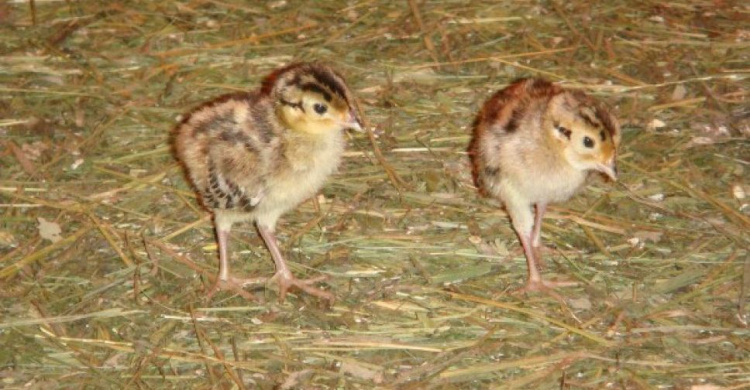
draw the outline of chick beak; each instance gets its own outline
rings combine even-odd
[[[359,132],[363,132],[364,130],[360,121],[358,117],[354,111],[350,111],[347,119],[342,125],[346,128],[348,128]]]
[[[597,170],[598,170],[606,175],[613,181],[617,181],[617,179],[618,173],[616,164],[614,160],[614,159],[607,164],[603,164],[601,163],[597,164]]]

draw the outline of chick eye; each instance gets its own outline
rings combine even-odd
[[[583,140],[583,143],[586,148],[593,148],[595,144],[593,140],[590,137],[586,136],[585,136]]]
[[[314,111],[320,115],[322,115],[326,113],[328,109],[329,108],[325,105],[320,103],[315,103],[313,106]]]

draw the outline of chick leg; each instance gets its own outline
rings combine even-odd
[[[531,207],[528,203],[509,194],[505,199],[506,207],[510,215],[513,226],[516,231],[524,251],[527,262],[528,278],[526,285],[517,291],[521,292],[536,291],[545,292],[558,299],[562,298],[552,290],[552,288],[575,285],[578,283],[570,282],[554,282],[544,281],[539,270],[539,260],[534,245],[535,237],[539,237],[539,231],[541,228],[541,219],[545,207],[538,208],[536,216],[532,215]]]
[[[535,218],[533,230],[531,234],[532,249],[539,269],[542,270],[547,267],[541,255],[542,249],[541,241],[541,237],[540,233],[542,224],[543,216],[546,210],[546,204],[536,203],[536,209]]]
[[[327,300],[330,304],[334,303],[335,299],[334,295],[326,291],[314,287],[313,284],[325,279],[325,276],[321,277],[304,280],[298,279],[292,274],[280,250],[272,229],[257,223],[258,230],[271,254],[276,266],[276,273],[272,279],[277,279],[279,286],[279,297],[280,301],[284,301],[289,287],[296,287],[307,293],[321,298]]]
[[[241,279],[231,276],[228,257],[228,240],[231,229],[232,223],[224,218],[218,212],[215,216],[215,228],[219,253],[219,273],[215,280],[213,287],[208,291],[207,298],[210,299],[218,291],[224,289],[231,290],[248,299],[253,300],[252,296],[242,289],[245,285],[263,282],[266,278]]]
[[[207,295],[208,299],[211,299],[214,294],[228,284],[230,275],[227,252],[228,239],[231,229],[231,223],[221,225],[215,221],[215,229],[219,252],[219,273],[214,282],[213,286]],[[221,217],[215,216],[216,221]]]
[[[228,245],[228,237],[230,233],[230,228],[226,229],[221,229],[217,228],[216,231],[217,239],[219,250],[219,256],[220,260],[219,269],[219,275],[217,281],[223,281],[225,282],[229,280],[229,276],[228,251],[227,249]]]
[[[522,245],[527,262],[528,274],[527,290],[533,289],[534,286],[540,286],[543,284],[537,261],[537,257],[533,249],[534,238],[538,233],[537,228],[540,224],[533,221],[540,218],[538,212],[535,218],[528,203],[511,192],[505,196],[506,208],[510,216],[513,227],[517,234]]]
[[[540,203],[536,203],[536,213],[535,217],[534,226],[531,237],[532,237],[532,242],[534,247],[541,247],[541,240],[540,233],[544,212],[545,214],[547,205]]]

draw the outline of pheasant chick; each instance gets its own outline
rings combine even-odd
[[[503,202],[523,248],[528,268],[528,280],[522,291],[548,290],[553,296],[557,296],[550,288],[557,286],[575,285],[570,282],[549,282],[543,280],[539,271],[540,261],[540,230],[547,204],[566,201],[582,188],[590,172],[600,172],[613,180],[617,179],[616,158],[621,135],[617,121],[604,106],[580,91],[569,91],[542,79],[521,79],[500,90],[487,100],[478,114],[473,125],[473,137],[469,148],[475,182],[482,192]]]
[[[280,216],[317,192],[329,175],[338,168],[345,142],[343,129],[362,130],[361,116],[355,101],[343,77],[329,67],[318,63],[295,63],[275,71],[265,78],[261,88],[251,92],[225,95],[196,107],[176,128],[173,135],[174,151],[204,207],[212,212],[219,252],[219,275],[209,297],[219,288],[243,288],[246,284],[262,282],[269,278],[240,279],[231,276],[228,259],[228,239],[232,224],[244,221],[254,222],[275,263],[276,271],[274,278],[280,286],[279,298],[283,301],[289,288],[294,287],[333,303],[333,294],[312,285],[323,278],[307,280],[297,279],[291,272],[282,254],[274,234],[276,223]]]

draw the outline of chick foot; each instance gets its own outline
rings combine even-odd
[[[309,294],[327,300],[331,306],[336,299],[333,294],[317,288],[313,286],[313,284],[326,279],[327,275],[310,279],[299,279],[294,276],[288,266],[281,252],[272,229],[257,223],[258,230],[271,254],[276,266],[276,274],[270,279],[278,281],[280,290],[279,295],[279,299],[283,302],[290,287],[296,287]]]
[[[562,297],[554,291],[555,288],[562,287],[577,286],[578,282],[562,281],[546,281],[541,277],[540,269],[544,268],[544,264],[540,253],[543,246],[531,244],[535,241],[533,235],[529,236],[519,234],[519,238],[521,242],[527,262],[528,279],[525,286],[516,290],[515,293],[538,292],[543,292],[563,302]]]
[[[230,276],[224,280],[221,278],[217,277],[212,287],[207,294],[207,299],[211,300],[214,294],[219,291],[229,291],[241,296],[246,299],[254,301],[258,301],[258,299],[248,292],[243,289],[249,285],[265,283],[269,278],[268,277],[246,278],[237,278]]]
[[[285,300],[287,292],[291,287],[295,287],[306,293],[328,301],[330,305],[333,305],[335,301],[335,296],[329,292],[315,287],[314,284],[327,279],[326,275],[308,279],[298,279],[287,269],[283,269],[278,271],[270,280],[276,280],[279,286],[279,299],[282,303]]]
[[[513,292],[519,294],[521,293],[536,292],[544,293],[560,301],[564,301],[563,297],[555,291],[556,288],[561,287],[569,287],[576,286],[580,283],[569,281],[547,281],[541,279],[537,280],[529,280],[524,287],[521,287]]]

